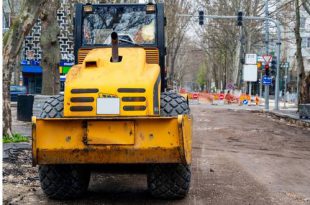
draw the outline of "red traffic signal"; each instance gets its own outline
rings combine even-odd
[[[268,64],[266,65],[265,66],[265,75],[268,76],[270,75],[270,71],[269,70],[270,68]]]

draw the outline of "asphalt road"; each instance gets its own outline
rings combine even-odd
[[[261,114],[246,111],[215,108],[211,109],[204,105],[192,105],[191,108],[194,119],[193,146],[192,181],[189,195],[183,200],[162,201],[151,198],[148,194],[146,188],[146,177],[142,175],[114,175],[98,173],[92,174],[89,190],[86,196],[78,200],[61,202],[47,199],[40,188],[37,177],[36,168],[32,168],[30,162],[30,151],[23,151],[19,153],[17,160],[4,162],[4,195],[4,204],[10,204],[96,204],[179,204],[183,205],[188,204],[294,204],[310,204],[310,130],[308,129],[288,124],[284,121],[276,120]]]

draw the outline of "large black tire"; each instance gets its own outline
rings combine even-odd
[[[161,94],[160,111],[160,115],[163,116],[175,116],[183,114],[189,114],[190,112],[189,106],[186,99],[182,96],[181,96],[176,93],[168,92],[164,92],[162,93]]]
[[[150,168],[147,179],[148,183],[148,189],[153,197],[159,198],[170,199],[184,198],[187,194],[189,190],[190,185],[191,175],[190,165],[180,164],[153,164]]]
[[[41,165],[39,168],[39,178],[41,183],[41,187],[46,195],[50,198],[55,199],[69,199],[81,197],[87,190],[90,178],[90,172],[86,169],[79,165]]]
[[[39,165],[39,177],[42,188],[44,192],[49,198],[58,199],[65,199],[76,198],[82,196],[87,190],[90,178],[90,171],[86,169],[80,165]],[[63,103],[64,99],[63,95],[57,95],[59,96],[54,96],[44,103],[42,111],[39,117],[46,118],[59,118],[63,117]]]
[[[191,172],[190,165],[184,164],[152,164],[149,168],[147,179],[148,185],[148,189],[152,196],[158,198],[172,199],[179,198],[184,198],[187,194],[189,190],[191,177]],[[161,93],[161,105],[160,116],[175,116],[183,114],[189,114],[190,110],[187,102],[185,98],[175,93],[167,92]]]
[[[63,112],[64,104],[63,106],[64,100],[64,96],[62,95],[58,95],[52,97],[44,103],[40,116],[42,118],[59,118],[63,117]]]

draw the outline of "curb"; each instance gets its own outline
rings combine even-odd
[[[244,111],[247,111],[252,113],[265,114],[266,116],[268,115],[274,118],[274,119],[281,120],[281,119],[284,120],[289,123],[294,124],[298,126],[304,127],[306,128],[310,128],[310,120],[307,120],[301,119],[297,116],[294,116],[289,114],[285,114],[277,112],[272,111],[260,110],[252,110],[248,109]]]
[[[284,119],[285,121],[290,123],[293,124],[304,127],[309,128],[310,128],[310,121],[305,120],[301,119],[298,118],[300,117],[289,115],[290,114],[285,114],[272,111],[261,111],[261,113],[268,114],[275,118],[280,119]]]

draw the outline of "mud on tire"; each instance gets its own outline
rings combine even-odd
[[[46,195],[50,198],[57,199],[67,199],[80,197],[83,193],[87,191],[88,186],[90,178],[90,171],[86,169],[80,165],[39,165],[39,176],[41,187]],[[40,115],[41,118],[59,118],[63,117],[63,103],[64,99],[63,95],[57,95],[59,96],[54,96],[44,103],[43,108]]]
[[[90,178],[90,172],[82,167],[77,165],[40,165],[39,168],[39,178],[41,183],[41,187],[46,195],[50,198],[57,199],[68,199],[81,197],[87,190]]]
[[[147,179],[148,183],[148,189],[153,197],[160,198],[172,199],[179,198],[184,198],[187,194],[189,190],[191,177],[191,171],[189,165],[179,164],[153,164],[150,168]]]

